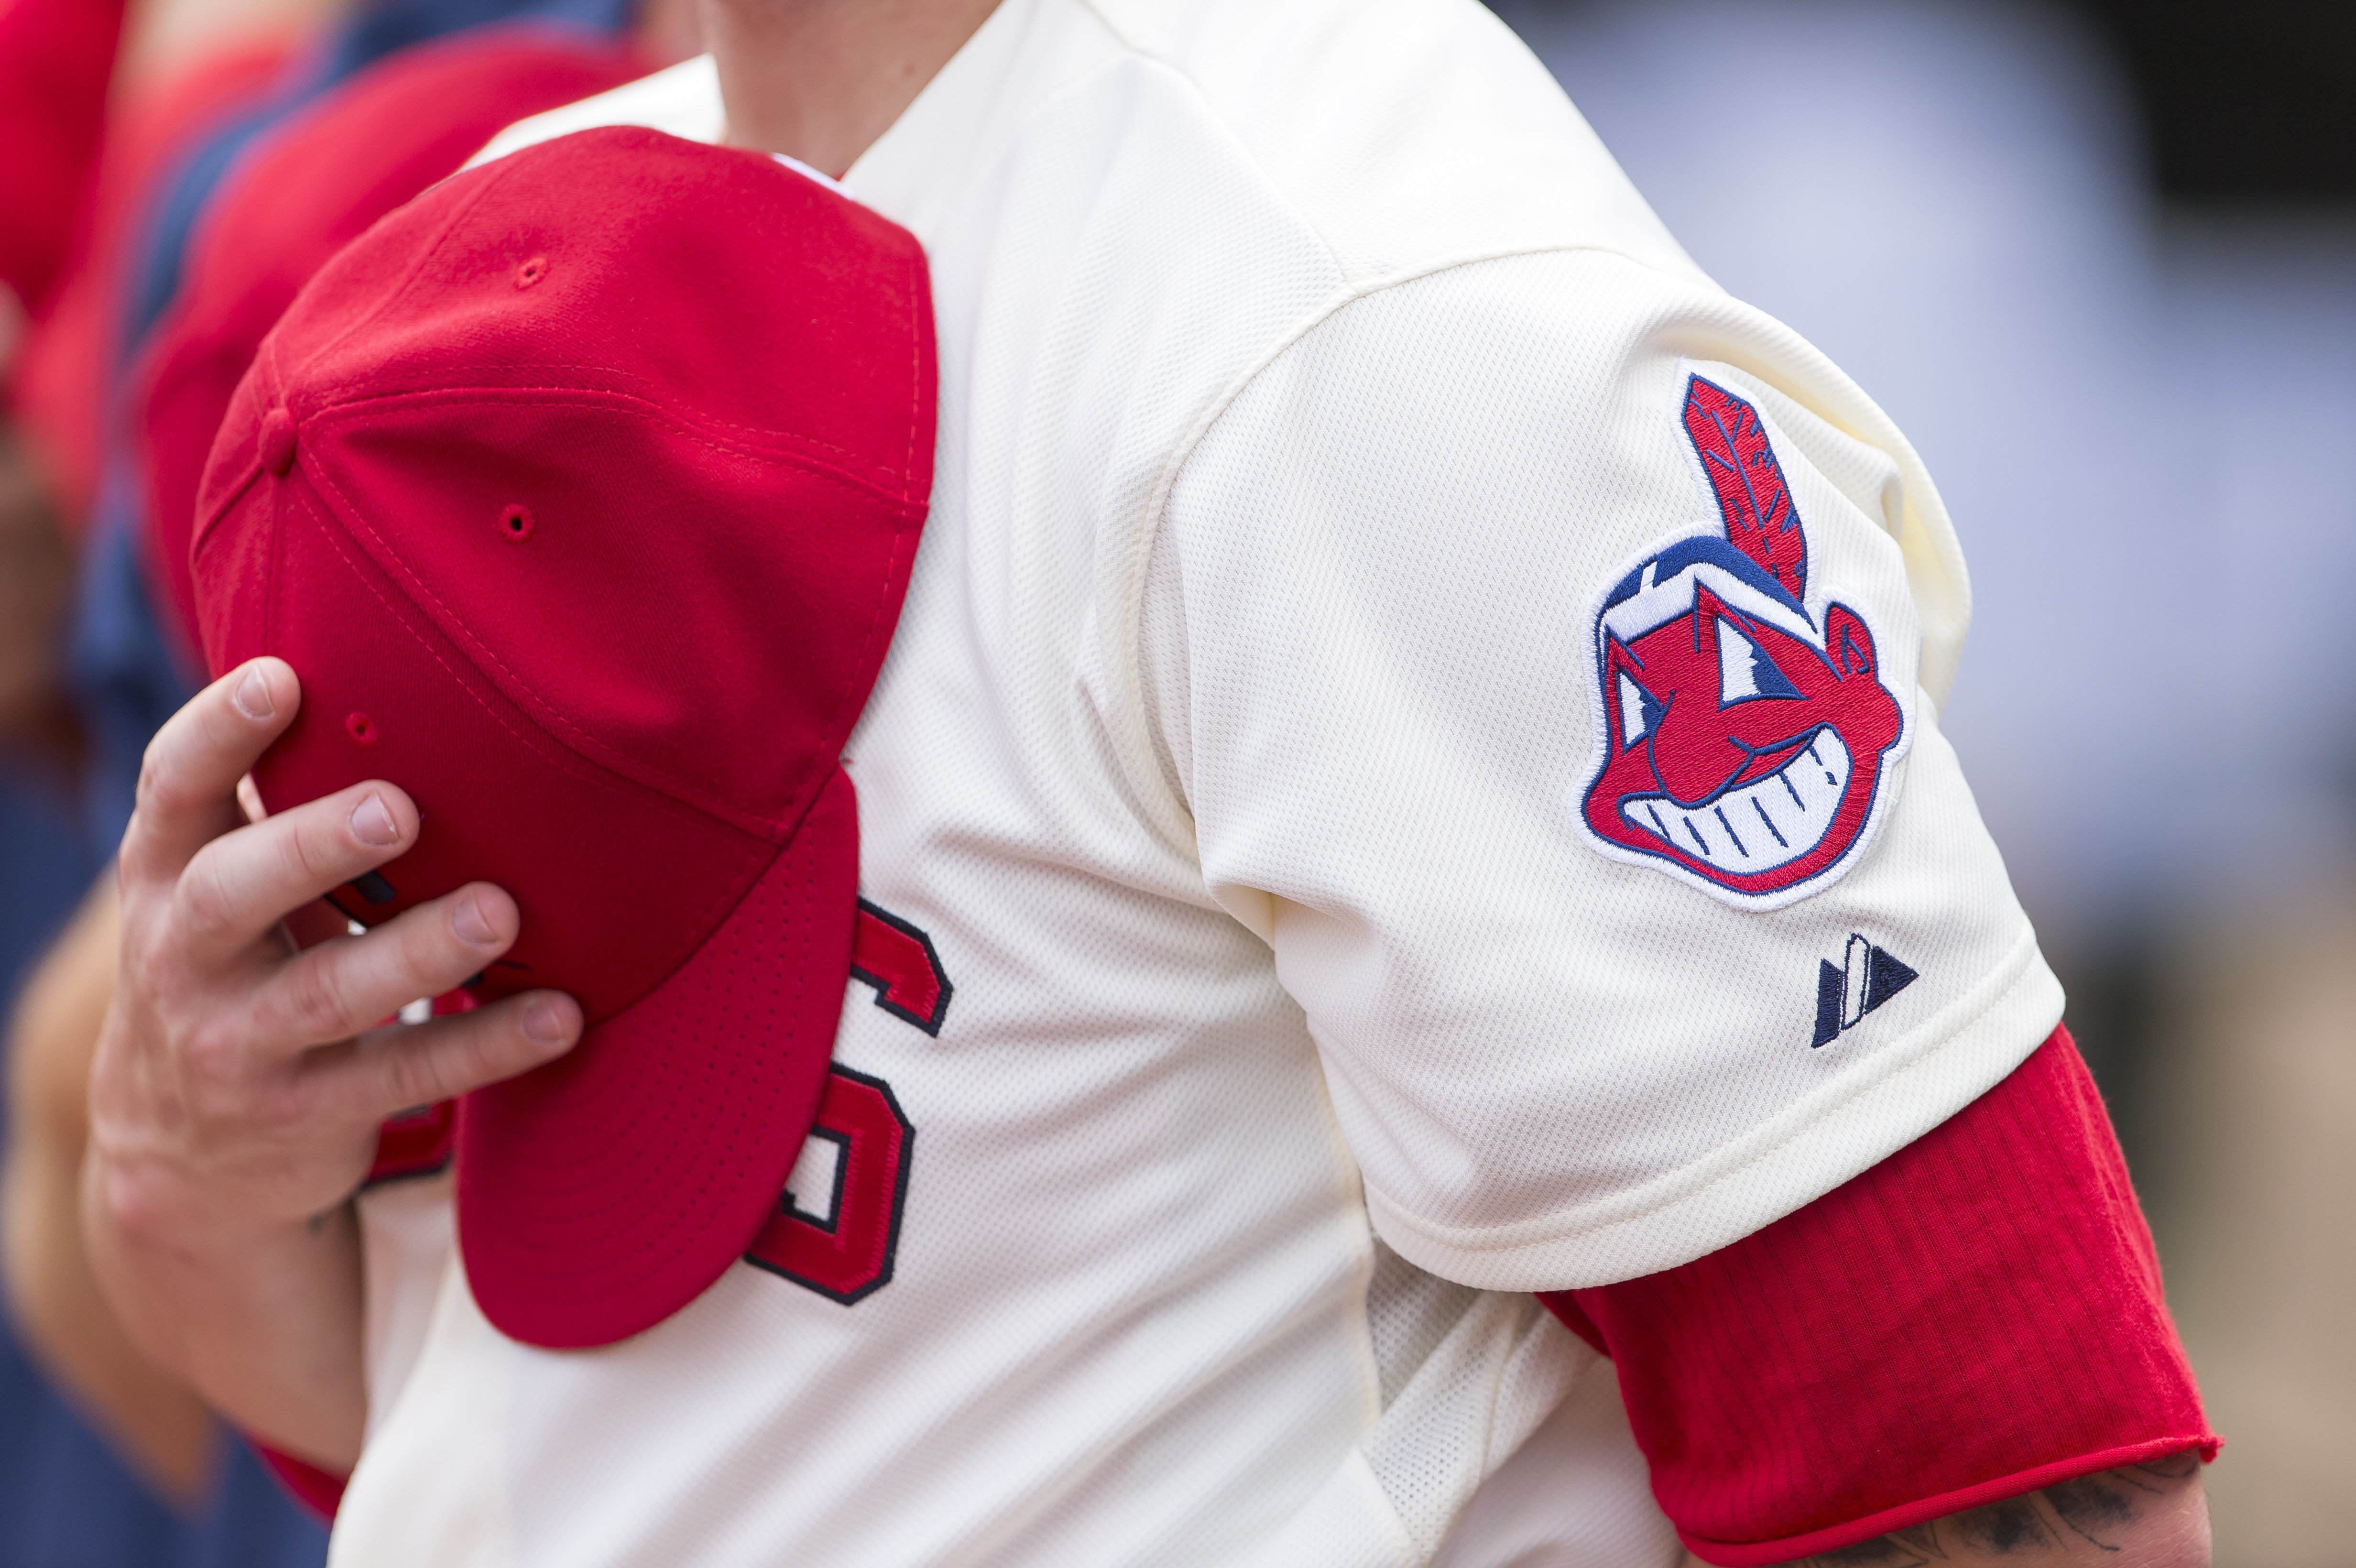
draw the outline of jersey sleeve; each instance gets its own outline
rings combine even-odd
[[[1138,581],[1139,705],[1169,792],[1183,805],[1210,895],[1271,944],[1280,979],[1304,1010],[1377,1232],[1429,1272],[1485,1289],[1595,1286],[1676,1267],[1788,1214],[1922,1136],[2007,1075],[2058,1023],[2062,1001],[1936,720],[1969,604],[1953,531],[1912,452],[1864,395],[1789,330],[1700,283],[1598,251],[1482,261],[1364,292],[1278,353],[1211,416],[1176,468]]]
[[[1935,1130],[1832,1192],[1729,1247],[1656,1275],[1543,1298],[1564,1322],[1612,1358],[1656,1499],[1697,1556],[1727,1566],[1788,1563],[2112,1467],[2218,1450],[2162,1295],[2158,1260],[2100,1099],[2065,1030],[2059,1030],[2010,1076]]]

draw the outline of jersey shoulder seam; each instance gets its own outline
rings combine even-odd
[[[1215,394],[1166,453],[1141,517],[1149,532],[1157,528],[1178,475],[1210,432],[1256,380],[1352,305],[1428,279],[1492,262],[1547,256],[1593,255],[1621,261],[1674,282],[1690,283],[1691,280],[1622,249],[1607,245],[1564,242],[1442,256],[1342,286],[1269,341],[1262,352]]]
[[[1440,252],[1384,272],[1363,275],[1337,250],[1323,226],[1302,210],[1287,184],[1271,172],[1253,144],[1234,127],[1188,69],[1132,37],[1094,0],[1075,1],[1123,52],[1176,81],[1249,168],[1259,187],[1291,217],[1303,234],[1312,238],[1337,275],[1348,281],[1343,293],[1312,312],[1296,332],[1312,330],[1318,320],[1363,295],[1377,293],[1430,274],[1488,260],[1562,251],[1590,251],[1615,255],[1656,272],[1695,281],[1689,276],[1622,247],[1569,238],[1539,243],[1474,252]],[[1066,84],[1044,101],[1055,101],[1081,89],[1099,73],[1092,70],[1083,78]]]
[[[1080,6],[1130,56],[1176,81],[1251,170],[1255,181],[1291,216],[1302,233],[1312,238],[1337,275],[1347,279],[1352,273],[1323,231],[1303,213],[1288,190],[1271,174],[1255,148],[1223,116],[1192,74],[1164,56],[1139,43],[1093,0],[1077,0]],[[1065,91],[1077,89],[1076,82]]]

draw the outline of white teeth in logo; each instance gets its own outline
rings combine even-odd
[[[1832,825],[1850,777],[1853,759],[1836,731],[1823,726],[1781,771],[1695,807],[1679,806],[1666,795],[1634,795],[1622,801],[1621,810],[1630,823],[1717,869],[1737,875],[1767,871],[1799,859],[1822,842]]]

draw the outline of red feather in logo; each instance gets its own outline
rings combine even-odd
[[[1904,745],[1907,718],[1894,689],[1883,682],[1873,630],[1852,606],[1835,600],[1806,610],[1807,548],[1795,501],[1759,411],[1744,399],[1696,375],[1688,377],[1680,417],[1720,509],[1725,537],[1681,532],[1613,587],[1597,613],[1596,636],[1603,759],[1582,800],[1582,819],[1598,848],[1614,858],[1669,869],[1738,907],[1775,908],[1840,875],[1875,821],[1889,759]]]
[[[1759,415],[1750,403],[1697,375],[1689,378],[1682,420],[1719,501],[1730,540],[1772,576],[1797,602],[1804,602],[1806,547],[1791,495]]]

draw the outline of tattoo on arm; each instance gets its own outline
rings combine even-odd
[[[2178,1496],[2201,1469],[2198,1455],[2189,1452],[2144,1464],[2119,1467],[1930,1521],[1845,1548],[1811,1556],[1792,1568],[1960,1568],[1986,1563],[2018,1562],[2023,1564],[2097,1562],[2124,1549],[2136,1522]]]

